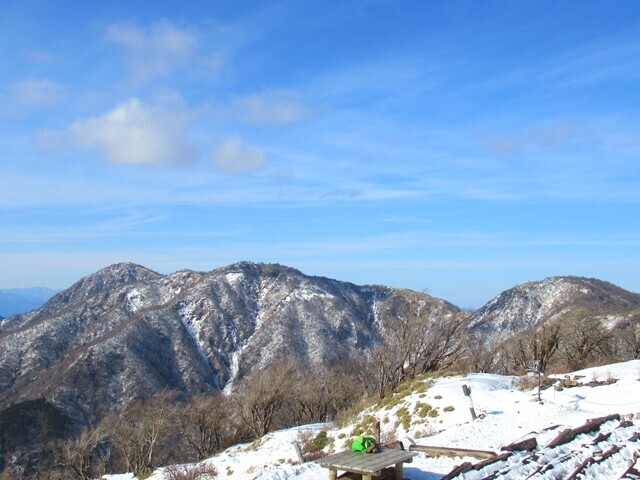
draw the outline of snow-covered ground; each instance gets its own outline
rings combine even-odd
[[[576,372],[570,375],[583,375],[582,382],[615,378],[617,383],[593,387],[584,385],[559,391],[551,388],[542,391],[542,402],[537,401],[537,390],[521,391],[512,386],[516,378],[490,374],[473,374],[462,377],[444,377],[430,383],[418,384],[414,392],[376,409],[363,412],[355,423],[338,429],[328,424],[309,425],[271,433],[262,439],[251,444],[235,446],[208,460],[218,471],[218,478],[230,478],[242,480],[307,480],[328,478],[327,470],[311,462],[300,465],[292,445],[301,435],[314,436],[324,429],[333,440],[333,450],[338,451],[346,448],[353,437],[354,425],[366,425],[371,416],[380,421],[383,440],[400,440],[407,446],[412,443],[434,446],[444,446],[499,451],[502,446],[535,435],[539,444],[545,445],[563,428],[579,426],[588,419],[616,413],[626,416],[635,415],[636,426],[640,424],[640,359]],[[405,476],[414,480],[437,480],[464,461],[475,463],[477,459],[467,458],[429,457],[421,452],[413,462],[405,466]],[[463,395],[462,384],[470,387],[473,406],[479,417],[472,422],[469,399]],[[131,480],[132,475],[108,475],[107,480]],[[161,468],[151,475],[150,480],[162,480],[164,476]],[[590,474],[583,478],[609,478],[606,471],[599,474]],[[552,430],[544,430],[557,424],[563,427]],[[521,478],[516,474],[504,478]],[[476,478],[471,474],[463,478]]]

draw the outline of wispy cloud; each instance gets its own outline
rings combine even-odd
[[[80,148],[95,149],[110,162],[122,164],[182,164],[192,162],[197,157],[197,151],[188,141],[186,131],[186,117],[185,113],[169,110],[160,106],[146,104],[134,97],[115,107],[104,115],[77,120],[69,128],[67,132],[73,145]]]
[[[133,235],[135,231],[140,231],[142,227],[164,221],[165,217],[161,215],[148,216],[137,213],[131,213],[108,219],[83,223],[75,227],[67,226],[63,228],[56,225],[44,226],[38,224],[30,226],[8,226],[0,227],[1,239],[0,244],[18,243],[23,244],[42,244],[50,246],[54,244],[65,245],[80,241],[117,237],[124,234]],[[95,212],[96,217],[100,216],[101,212]],[[148,232],[144,231],[140,235],[148,235]]]
[[[145,28],[136,25],[126,24],[114,24],[107,29],[106,36],[107,41],[119,44],[124,48],[128,65],[131,71],[132,79],[136,82],[141,82],[166,75],[189,61],[196,51],[198,44],[198,39],[192,31],[180,28],[165,20]]]
[[[483,139],[484,144],[492,151],[507,154],[518,153],[528,149],[543,150],[556,149],[576,145],[592,144],[597,142],[597,138],[591,128],[585,125],[564,122],[550,125],[532,125],[523,133],[516,134],[502,133],[494,133],[485,135]]]
[[[587,44],[556,59],[556,63],[541,74],[539,79],[547,81],[553,81],[567,88],[597,84],[605,81],[618,82],[624,82],[637,81],[640,77],[640,70],[637,59],[640,54],[640,44],[635,37],[631,40],[615,36]]]
[[[212,157],[212,161],[215,167],[224,173],[235,174],[244,173],[258,169],[263,165],[266,159],[266,153],[261,149],[246,145],[240,136],[233,136],[222,141],[216,146]]]
[[[303,104],[301,100],[301,95],[291,91],[267,91],[235,98],[232,102],[232,108],[236,115],[242,120],[250,123],[270,125],[284,125],[298,122],[306,118],[310,112]]]
[[[8,88],[11,100],[18,108],[35,108],[50,107],[55,105],[63,99],[66,89],[64,85],[47,79],[29,79],[10,84]]]
[[[59,59],[51,53],[44,50],[29,48],[27,49],[23,49],[22,52],[24,58],[27,62],[38,65],[50,65],[56,62]]]

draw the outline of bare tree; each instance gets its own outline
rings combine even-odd
[[[384,340],[372,350],[371,357],[377,380],[377,393],[381,397],[394,390],[405,380],[425,372],[448,368],[460,359],[463,350],[462,333],[465,315],[459,312],[447,314],[440,310],[433,312],[424,300],[411,301],[398,298],[396,308],[397,315],[387,319],[384,325]]]
[[[337,362],[330,366],[324,376],[325,380],[324,385],[327,391],[330,403],[328,414],[329,419],[333,419],[337,413],[352,409],[354,404],[374,391],[374,384],[363,360],[355,359],[351,359],[343,361]]]
[[[70,439],[55,441],[52,447],[54,468],[62,471],[66,478],[74,478],[80,480],[89,480],[105,473],[107,464],[111,453],[110,446],[106,441],[107,433],[106,423],[101,423],[95,428],[86,427],[79,434]]]
[[[620,324],[616,326],[614,332],[620,355],[622,360],[636,359],[640,359],[640,312],[636,312]]]
[[[543,325],[533,326],[519,333],[512,339],[506,341],[501,350],[508,366],[506,373],[522,373],[537,363],[541,371],[546,371],[552,359],[560,347],[561,341],[561,323],[556,321],[542,324]]]
[[[463,371],[472,372],[479,372],[484,373],[497,371],[497,367],[500,362],[501,358],[498,353],[499,347],[499,342],[491,341],[487,342],[482,336],[482,334],[474,332],[465,334],[462,342],[465,347],[465,356],[459,361]]]
[[[272,429],[277,415],[282,409],[292,392],[292,380],[296,371],[290,362],[283,362],[265,369],[252,372],[244,381],[239,391],[234,397],[236,412],[241,422],[254,437],[258,438],[265,435]]]
[[[568,368],[575,369],[584,368],[596,360],[609,357],[611,353],[611,342],[613,337],[611,332],[595,315],[590,312],[580,309],[567,314],[562,318],[560,351],[567,364]]]
[[[292,392],[296,393],[289,396],[287,404],[292,417],[293,423],[297,425],[326,421],[331,405],[331,387],[326,374],[314,375],[309,375],[309,371],[303,371],[297,370],[292,380]]]
[[[220,394],[200,396],[194,398],[180,410],[179,415],[181,427],[181,434],[199,461],[207,458],[219,451],[225,446],[225,440],[229,435],[231,428],[231,414],[228,400]]]
[[[155,459],[168,435],[175,424],[173,394],[169,392],[164,392],[149,400],[136,402],[122,415],[118,419],[115,426],[114,436],[116,444],[126,460],[128,470],[132,471],[137,476],[146,475],[153,471]]]

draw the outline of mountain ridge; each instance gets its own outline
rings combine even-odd
[[[282,361],[293,361],[304,372],[321,373],[337,363],[370,357],[376,346],[402,330],[393,330],[414,315],[428,327],[410,331],[410,338],[434,340],[428,351],[435,351],[438,342],[450,340],[439,333],[463,320],[470,339],[477,333],[491,346],[536,326],[575,312],[606,318],[611,329],[626,321],[626,326],[640,324],[640,295],[597,279],[571,276],[550,277],[540,281],[523,283],[502,292],[475,312],[463,312],[453,304],[420,292],[379,285],[358,285],[325,277],[307,275],[296,269],[282,265],[244,261],[203,272],[184,270],[165,275],[131,262],[113,264],[84,277],[35,310],[0,320],[0,414],[9,415],[16,410],[35,420],[49,414],[71,432],[81,426],[92,425],[115,410],[121,411],[136,401],[172,389],[182,399],[213,391],[233,392],[252,371],[275,367]]]
[[[381,340],[379,325],[394,314],[395,300],[426,304],[434,316],[457,313],[458,309],[447,302],[428,296],[382,286],[360,286],[323,277],[307,276],[298,270],[280,265],[240,262],[208,272],[179,271],[165,276],[134,263],[114,264],[85,277],[52,298],[38,310],[6,319],[0,326],[0,345],[4,354],[0,356],[0,405],[42,397],[73,406],[71,416],[83,423],[113,408],[122,407],[134,398],[143,397],[162,388],[173,388],[187,395],[231,388],[253,368],[263,368],[289,356],[308,368],[321,369],[370,347]]]
[[[383,339],[385,321],[403,314],[399,309],[404,304],[426,309],[430,320],[448,318],[461,312],[458,306],[422,293],[379,285],[357,285],[319,276],[309,276],[294,268],[283,265],[242,261],[206,272],[183,270],[164,275],[132,262],[112,264],[80,279],[66,290],[57,293],[39,309],[1,320],[0,334],[0,407],[31,399],[46,398],[70,408],[69,415],[82,423],[167,387],[187,395],[230,389],[253,369],[261,369],[288,358],[316,371],[370,349]],[[623,318],[621,312],[640,307],[640,295],[595,278],[556,275],[538,282],[527,282],[504,291],[475,312],[466,313],[469,331],[482,332],[487,339],[501,339],[541,322],[547,321],[578,305]]]

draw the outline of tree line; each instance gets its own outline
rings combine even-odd
[[[569,372],[603,364],[640,359],[640,310],[632,311],[621,321],[612,326],[609,318],[586,308],[580,307],[566,312],[551,321],[529,327],[516,335],[503,341],[483,342],[481,337],[471,337],[466,347],[466,361],[463,366],[466,371],[487,372],[509,374],[523,374],[537,362],[540,371],[550,373]]]

